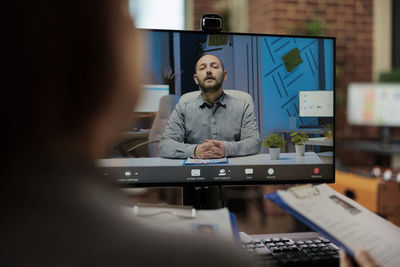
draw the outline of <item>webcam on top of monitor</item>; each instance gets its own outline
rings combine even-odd
[[[214,33],[221,32],[223,27],[223,21],[222,17],[216,14],[206,14],[201,17],[200,24],[201,31],[202,31],[205,33]]]

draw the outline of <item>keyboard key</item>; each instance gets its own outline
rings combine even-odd
[[[279,242],[280,240],[280,238],[272,238],[272,241],[275,242]]]
[[[315,244],[309,244],[308,247],[311,248],[317,248],[317,245]]]
[[[285,244],[281,242],[275,243],[277,246],[284,246]]]
[[[288,242],[290,240],[287,238],[281,238],[280,241],[284,242]]]
[[[309,247],[306,245],[300,245],[299,248],[302,249],[306,249]]]
[[[313,244],[313,241],[309,240],[307,240],[306,239],[305,244]]]
[[[271,243],[272,241],[272,239],[268,238],[267,239],[263,239],[262,242],[265,243]]]
[[[339,248],[335,245],[333,243],[329,243],[328,245],[327,243],[327,247],[332,250],[339,250]]]
[[[317,246],[321,248],[326,247],[326,245],[322,243],[317,245]]]
[[[302,241],[296,241],[295,243],[298,245],[303,245],[305,243]]]
[[[270,250],[271,252],[276,253],[281,251],[280,248],[276,247],[271,247]]]
[[[319,237],[320,240],[325,243],[330,243],[331,241],[325,238],[321,237]]]
[[[288,241],[284,243],[286,244],[284,245],[289,245],[287,246],[291,245],[294,245],[294,242],[292,241]]]
[[[289,248],[286,246],[280,246],[280,249],[283,251],[289,251]]]
[[[264,244],[269,248],[271,247],[275,247],[276,246],[275,243],[268,243]]]

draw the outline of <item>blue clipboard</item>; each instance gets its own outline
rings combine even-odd
[[[293,209],[284,202],[280,197],[278,193],[269,193],[271,194],[267,194],[263,197],[270,200],[276,204],[280,207],[288,212],[294,217],[313,230],[320,233],[330,240],[338,246],[342,248],[346,251],[346,253],[354,257],[354,252],[337,239],[315,224],[307,218],[302,215]]]
[[[242,244],[241,243],[239,232],[239,229],[237,219],[235,214],[231,212],[229,212],[230,218],[233,234],[235,240],[238,244]]]

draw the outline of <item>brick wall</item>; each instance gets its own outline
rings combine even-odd
[[[200,28],[200,18],[205,14],[219,14],[215,7],[216,7],[216,2],[218,1],[212,0],[193,0],[193,6],[194,10],[193,15],[193,22],[194,30],[199,30]]]

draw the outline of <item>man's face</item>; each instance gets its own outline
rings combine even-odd
[[[207,92],[216,92],[221,88],[223,81],[227,79],[227,74],[226,70],[223,70],[222,65],[219,59],[212,55],[205,55],[199,59],[196,65],[196,74],[194,74],[194,80],[196,84],[200,87],[202,91]]]

